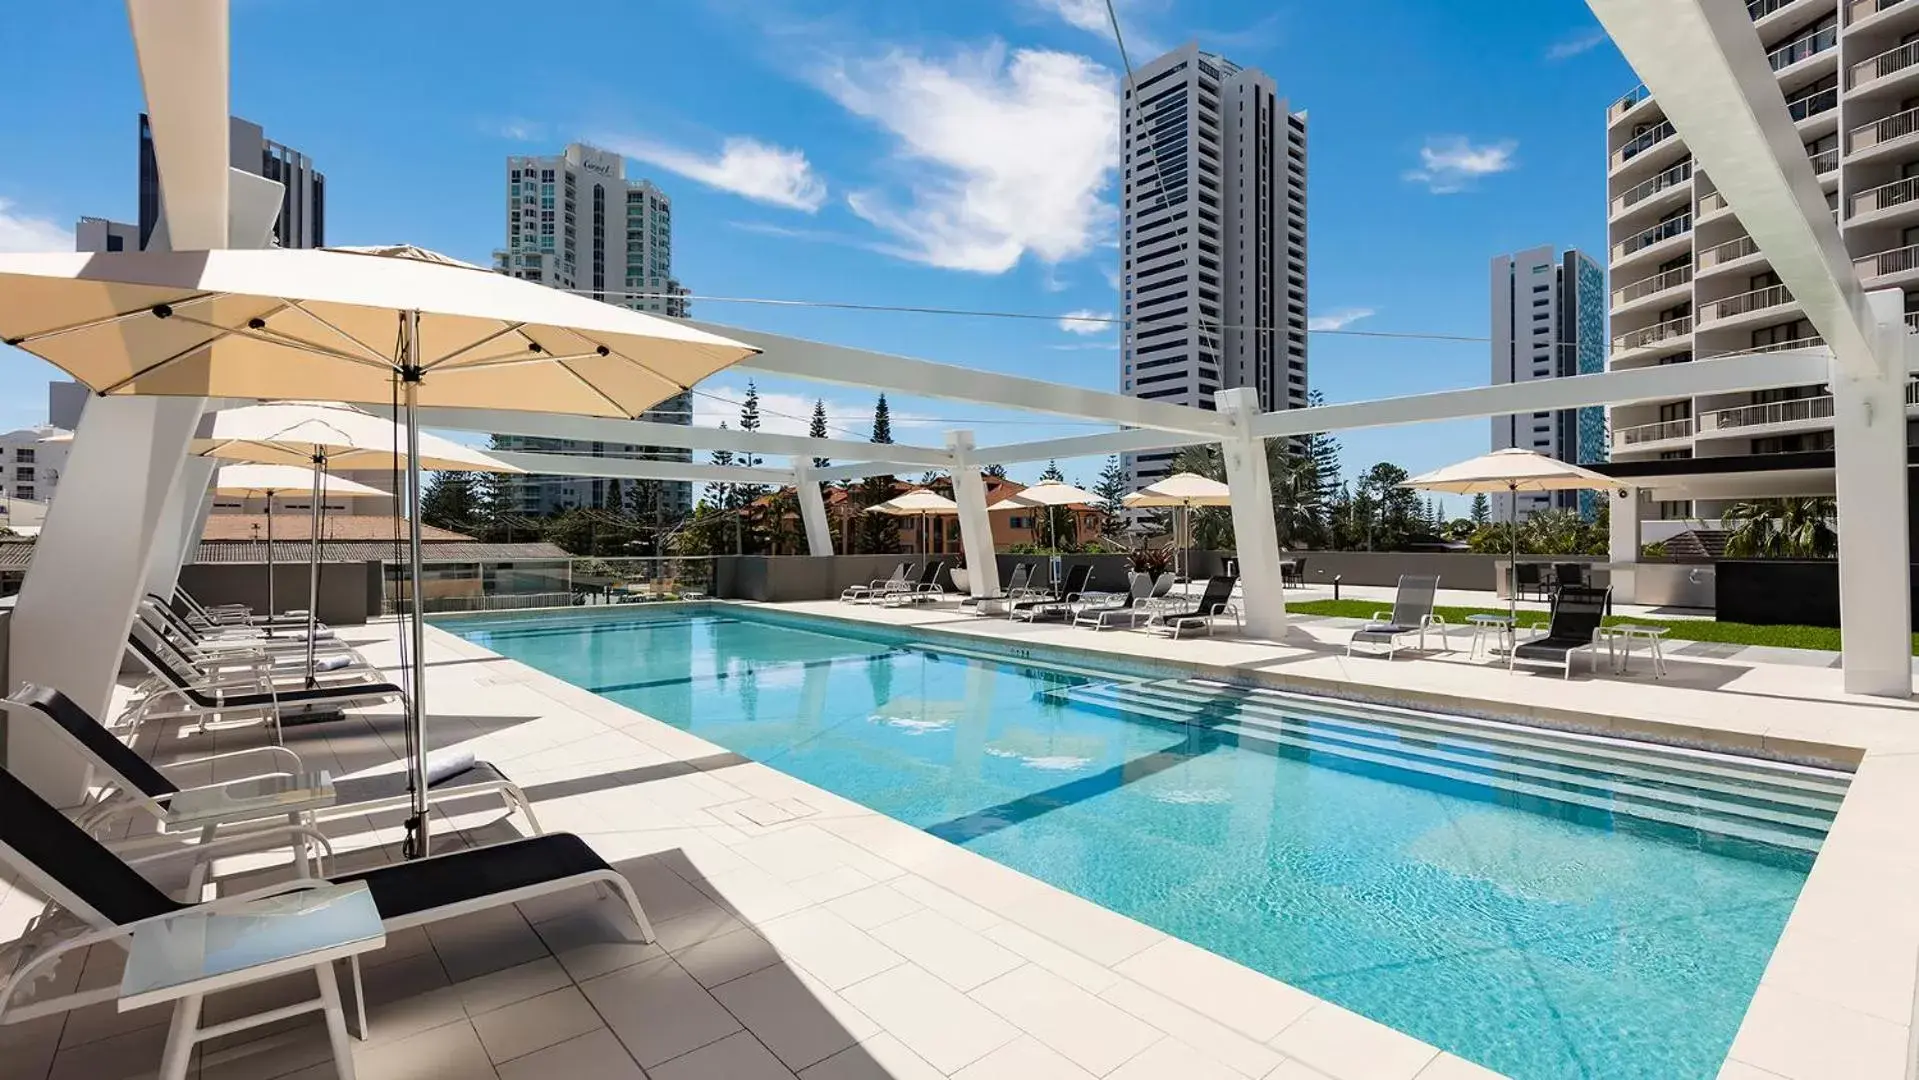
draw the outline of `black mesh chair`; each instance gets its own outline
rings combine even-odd
[[[1597,671],[1597,636],[1610,602],[1610,590],[1565,586],[1555,593],[1550,623],[1546,634],[1517,644],[1508,654],[1510,672],[1517,660],[1559,664],[1562,668],[1562,678],[1569,678],[1573,655],[1585,649],[1591,658],[1591,671]]]
[[[1526,599],[1529,591],[1541,600],[1547,596],[1546,576],[1541,565],[1534,563],[1520,563],[1515,568],[1514,586],[1519,599]]]

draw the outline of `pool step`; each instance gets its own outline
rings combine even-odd
[[[1524,730],[1492,722],[1395,711],[1383,714],[1361,707],[1330,709],[1325,701],[1195,680],[1165,680],[1116,684],[1089,684],[1055,692],[1058,698],[1108,714],[1204,728],[1239,745],[1275,751],[1305,752],[1412,772],[1616,814],[1801,850],[1817,850],[1843,792],[1843,777],[1785,766],[1786,783],[1770,783],[1765,769],[1721,769],[1718,755],[1671,755],[1615,740]]]

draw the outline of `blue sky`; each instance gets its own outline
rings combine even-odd
[[[556,37],[546,9],[504,3],[326,4],[233,0],[233,109],[314,158],[328,177],[328,239],[335,244],[410,242],[484,264],[503,239],[504,156],[553,152],[575,138],[615,148],[675,197],[675,272],[696,294],[1061,314],[1116,311],[1116,54],[1099,0],[980,0],[976,3],[901,4],[878,0],[574,0]],[[1293,108],[1309,110],[1309,291],[1315,326],[1481,337],[1487,328],[1486,265],[1493,254],[1545,242],[1598,252],[1604,247],[1604,106],[1637,81],[1579,0],[1122,0],[1119,9],[1135,64],[1185,38],[1274,75]],[[120,4],[35,6],[16,3],[6,19],[10,58],[1,75],[0,249],[68,248],[78,215],[134,218],[139,84]],[[697,317],[1105,389],[1118,386],[1113,332],[1071,333],[1055,319],[1001,320],[700,302]],[[1479,384],[1488,378],[1486,345],[1315,334],[1310,341],[1311,383],[1334,402]],[[1390,459],[1416,471],[1486,449],[1486,424],[1476,421],[1342,435],[1349,470]],[[982,445],[1081,432],[1090,428],[964,404],[896,400],[900,440],[936,443],[944,426],[973,426]],[[865,436],[872,394],[834,385],[764,382],[769,408],[802,416],[823,395],[841,435]],[[0,348],[0,426],[44,420],[45,366]],[[744,379],[722,375],[699,406],[707,423],[737,398]],[[1098,462],[1067,466],[1090,483]]]

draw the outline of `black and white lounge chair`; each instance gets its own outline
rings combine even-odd
[[[1073,622],[1075,626],[1089,626],[1098,631],[1123,622],[1128,626],[1135,625],[1140,618],[1151,616],[1151,612],[1145,602],[1150,598],[1154,585],[1152,575],[1142,572],[1131,572],[1129,578],[1128,594],[1116,601],[1107,605],[1082,607],[1074,613]]]
[[[162,827],[169,821],[168,804],[184,790],[167,775],[165,770],[219,763],[230,765],[250,757],[262,759],[269,766],[255,775],[305,772],[305,765],[296,751],[280,745],[267,745],[172,763],[165,767],[153,766],[61,691],[26,684],[3,702],[16,714],[29,709],[46,720],[54,731],[96,767],[95,781],[105,787],[75,818],[88,828],[132,807],[151,815]],[[443,760],[443,767],[428,766],[428,805],[482,797],[499,798],[508,812],[521,811],[534,835],[543,832],[528,798],[495,765],[466,756]],[[406,772],[384,772],[330,780],[335,801],[329,806],[303,815],[310,822],[337,816],[373,813],[410,806]],[[284,822],[286,815],[237,811],[230,820],[202,824],[198,830],[202,843],[213,839],[222,828]],[[242,778],[229,776],[212,788],[233,784]]]
[[[285,637],[207,638],[190,635],[165,620],[150,602],[143,602],[136,611],[135,620],[155,639],[165,642],[192,667],[204,670],[235,666],[248,666],[251,661],[258,661],[260,667],[280,670],[306,672],[306,639]],[[314,672],[319,673],[371,669],[371,665],[343,643],[333,640],[315,640],[314,645]]]
[[[1092,572],[1091,564],[1078,564],[1069,568],[1063,581],[1055,583],[1055,588],[1046,592],[1036,592],[1029,589],[1026,598],[1013,601],[1009,606],[1009,618],[1021,618],[1033,621],[1070,609],[1071,604],[1077,602],[1089,583]]]
[[[840,598],[841,602],[857,603],[869,602],[883,595],[888,591],[904,587],[909,583],[909,563],[901,562],[896,567],[891,575],[884,579],[874,579],[865,584],[850,585],[842,591]]]
[[[259,628],[272,627],[277,631],[306,627],[306,612],[287,612],[275,615],[255,615],[250,608],[240,604],[219,605],[210,607],[202,604],[183,588],[176,587],[175,596],[185,612],[185,617],[196,625],[208,627],[250,627]]]
[[[1562,678],[1569,678],[1574,654],[1586,650],[1590,658],[1590,670],[1596,672],[1598,632],[1610,602],[1610,588],[1603,589],[1564,585],[1555,594],[1547,634],[1518,643],[1509,653],[1509,672],[1513,670],[1515,661],[1555,663],[1562,667]]]
[[[945,565],[944,561],[929,561],[923,564],[918,579],[901,587],[887,590],[879,597],[884,604],[893,605],[939,600],[945,596],[944,590],[938,583],[938,578]]]
[[[48,902],[50,908],[22,938],[23,952],[0,988],[0,1023],[18,1022],[116,998],[119,984],[15,1004],[16,994],[35,985],[62,957],[104,942],[124,945],[136,929],[191,909],[228,910],[250,902],[330,884],[365,883],[388,934],[587,885],[618,895],[632,916],[642,944],[654,940],[653,930],[630,884],[577,835],[557,832],[324,879],[300,878],[200,904],[178,901],[150,882],[142,873],[55,809],[18,778],[0,768],[0,861]],[[291,1007],[261,1013],[257,1019],[198,1028],[197,1016],[187,1020],[194,1041],[302,1012]],[[330,1028],[343,1024],[342,1010],[328,970],[317,968]],[[350,961],[361,1037],[367,1032],[358,960]],[[53,907],[85,925],[85,933],[61,932]]]
[[[304,625],[297,627],[276,627],[270,637],[266,628],[242,625],[228,626],[206,626],[185,618],[171,604],[154,594],[148,594],[141,604],[142,611],[150,616],[149,621],[166,628],[169,634],[204,645],[229,642],[240,643],[257,643],[264,647],[289,649],[296,648],[304,649],[307,638]],[[321,625],[312,637],[320,648],[345,648],[344,644],[338,642],[334,631]]]
[[[129,717],[130,722],[177,717],[201,717],[200,729],[205,730],[205,719],[219,714],[225,720],[235,713],[262,717],[275,728],[277,736],[281,710],[289,706],[322,705],[344,708],[381,703],[404,697],[404,690],[389,682],[358,681],[313,686],[281,685],[271,680],[237,683],[225,680],[200,681],[176,668],[173,661],[136,633],[129,636],[128,646],[157,680]],[[162,702],[176,702],[180,707],[159,713],[154,708]]]
[[[1214,624],[1218,618],[1230,615],[1239,625],[1239,611],[1229,600],[1238,580],[1235,575],[1216,575],[1210,578],[1198,602],[1187,606],[1160,610],[1151,615],[1141,628],[1151,631],[1169,633],[1176,640],[1183,631],[1204,626],[1210,636],[1214,631]]]
[[[1375,611],[1366,625],[1354,632],[1349,641],[1347,655],[1352,656],[1355,644],[1384,644],[1386,658],[1391,659],[1406,638],[1416,638],[1420,650],[1425,650],[1425,636],[1428,630],[1437,630],[1444,648],[1450,648],[1447,623],[1433,611],[1439,580],[1438,575],[1401,575],[1398,580],[1394,603],[1390,611]]]

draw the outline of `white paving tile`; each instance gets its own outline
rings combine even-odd
[[[673,954],[683,968],[704,986],[711,988],[774,965],[780,962],[780,955],[767,940],[754,930],[742,928],[696,944]]]
[[[758,928],[781,954],[789,958],[830,987],[840,989],[902,963],[903,959],[899,954],[831,912],[819,907],[794,913],[765,923]]]
[[[1020,966],[1025,962],[1020,956],[934,911],[922,910],[871,930],[873,938],[960,990],[970,990]]]
[[[1183,941],[1166,939],[1118,965],[1117,972],[1155,989],[1240,1032],[1262,1041],[1271,1039],[1318,1002],[1312,996]]]
[[[1435,1048],[1398,1031],[1330,1003],[1321,1002],[1285,1029],[1269,1043],[1289,1058],[1298,1060],[1335,1076],[1367,1077],[1376,1080],[1412,1080],[1439,1055]]]
[[[1084,1068],[1102,1076],[1164,1037],[1165,1032],[1036,965],[1027,964],[974,990],[970,996]]]
[[[945,1075],[932,1067],[892,1035],[881,1033],[838,1053],[816,1065],[801,1071],[799,1080],[945,1080]]]
[[[793,1074],[751,1034],[742,1032],[650,1069],[651,1080],[792,1080]]]
[[[1241,1075],[1175,1038],[1166,1038],[1152,1045],[1107,1075],[1106,1080],[1223,1080],[1241,1080]]]
[[[611,1031],[603,1027],[583,1035],[498,1065],[499,1080],[648,1080]]]
[[[1281,1062],[1282,1056],[1264,1043],[1255,1041],[1212,1019],[1126,979],[1121,979],[1100,993],[1103,999],[1148,1022],[1246,1077],[1263,1077]]]
[[[790,1069],[802,1070],[880,1032],[873,1021],[822,984],[785,965],[767,968],[717,987],[713,995]]]
[[[599,1015],[575,986],[569,985],[562,989],[518,1002],[475,1017],[471,1023],[491,1058],[495,1063],[507,1061],[587,1033],[603,1026]]]
[[[1080,1068],[1040,1042],[1027,1035],[991,1052],[985,1057],[954,1074],[954,1080],[1094,1080],[1093,1075]]]
[[[940,1072],[950,1074],[1019,1036],[1018,1030],[978,1003],[916,966],[905,964],[844,989],[842,996]]]
[[[669,956],[625,968],[582,984],[581,989],[619,1039],[642,1066],[649,1068],[729,1035],[742,1026]]]
[[[888,884],[881,883],[823,902],[822,907],[840,916],[856,927],[868,930],[923,909],[924,905]]]
[[[1100,993],[1121,980],[1112,970],[1015,923],[1003,922],[982,932],[984,936],[1016,954],[1093,993]]]

